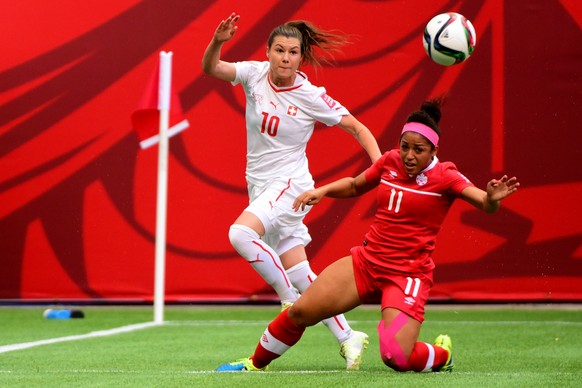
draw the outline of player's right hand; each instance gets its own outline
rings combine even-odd
[[[223,43],[229,40],[233,37],[239,27],[235,25],[241,16],[233,12],[227,19],[221,21],[216,30],[214,34],[214,40],[219,43]]]

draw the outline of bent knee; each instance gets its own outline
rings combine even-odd
[[[289,308],[288,313],[289,318],[295,323],[300,326],[304,327],[313,326],[321,320],[314,316],[305,309],[301,307],[301,305],[297,306],[297,302]]]
[[[231,225],[229,231],[228,235],[230,243],[234,248],[239,242],[241,237],[242,231],[239,229],[234,226],[236,225]]]
[[[381,320],[378,326],[378,331],[380,343],[380,350],[382,361],[389,367],[397,371],[405,371],[409,370],[409,363],[408,361],[409,355],[405,352],[396,338],[396,334],[402,327],[405,323],[407,319],[405,313],[401,313],[386,327],[383,320]]]
[[[407,371],[409,370],[407,362],[403,363],[403,362],[391,357],[391,356],[386,354],[382,354],[381,357],[384,364],[388,367],[396,371],[401,372]]]
[[[406,371],[410,370],[408,363],[408,358],[404,354],[396,341],[392,339],[388,345],[381,346],[381,357],[384,364],[390,368],[396,371]]]
[[[234,224],[230,226],[228,237],[231,244],[238,251],[241,246],[245,243],[259,238],[259,235],[252,229],[244,225],[238,224]]]

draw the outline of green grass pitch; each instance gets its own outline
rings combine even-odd
[[[431,342],[438,334],[445,333],[453,337],[455,369],[452,373],[397,373],[385,367],[379,357],[377,331],[379,312],[377,306],[363,306],[346,314],[353,328],[370,334],[370,344],[360,371],[346,373],[336,340],[321,323],[307,330],[302,340],[282,357],[272,363],[269,371],[257,373],[217,373],[212,371],[219,365],[251,354],[266,325],[278,312],[277,306],[166,306],[165,324],[122,333],[84,337],[84,335],[152,321],[152,307],[108,307],[84,306],[85,319],[47,320],[41,315],[45,307],[0,307],[0,386],[21,387],[178,387],[187,386],[210,387],[385,387],[580,387],[582,382],[582,306],[568,305],[428,306],[420,340]],[[11,345],[63,338],[70,340],[12,350]]]

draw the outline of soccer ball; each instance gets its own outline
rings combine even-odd
[[[473,52],[476,44],[476,35],[475,30],[471,22],[462,15],[454,12],[448,12],[433,17],[427,24],[424,32],[423,41],[424,48],[428,56],[435,62],[441,65],[448,66],[455,65],[463,62],[468,59]]]

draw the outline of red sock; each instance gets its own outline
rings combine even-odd
[[[408,361],[408,370],[412,370],[418,372],[427,371],[432,368],[443,366],[446,362],[448,357],[448,352],[443,348],[435,345],[431,345],[423,342],[416,342]]]
[[[288,316],[288,308],[279,314],[269,325],[263,334],[251,358],[255,367],[262,368],[266,366],[273,360],[280,356],[293,345],[298,342],[304,332],[305,328],[294,323]]]
[[[432,368],[436,368],[444,366],[447,361],[449,355],[448,351],[441,347],[436,345],[432,345],[435,351],[435,355],[434,362]]]

